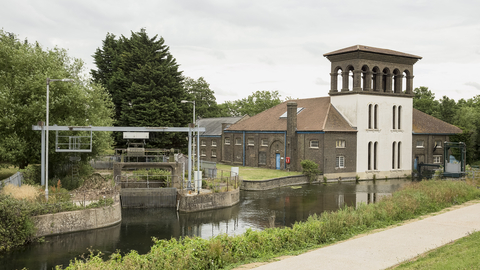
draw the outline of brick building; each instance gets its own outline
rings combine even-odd
[[[222,133],[222,162],[238,165],[293,170],[301,170],[300,160],[309,159],[316,162],[327,178],[353,178],[357,176],[363,179],[401,177],[410,174],[414,165],[419,162],[430,163],[443,163],[443,157],[440,148],[451,134],[461,133],[460,129],[417,110],[413,109],[413,65],[422,57],[390,50],[357,45],[323,55],[331,62],[331,86],[328,97],[292,100],[283,103],[224,129]]]
[[[243,116],[241,117],[230,117],[208,118],[199,119],[197,122],[200,127],[205,127],[205,132],[200,133],[200,156],[201,160],[216,162],[222,160],[222,130],[230,126],[231,125],[243,120],[248,119],[248,116]]]

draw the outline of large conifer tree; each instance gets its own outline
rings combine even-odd
[[[169,52],[169,47],[164,44],[164,39],[155,37],[149,38],[144,28],[139,32],[132,32],[130,39],[122,35],[118,39],[112,34],[107,34],[102,47],[97,49],[94,55],[94,60],[98,70],[91,70],[94,81],[102,84],[110,92],[115,108],[115,126],[186,127],[192,108],[179,102],[183,99],[188,99],[188,95],[182,85],[183,76],[175,59]],[[150,134],[149,147],[155,147],[168,148],[172,147],[179,148],[185,145],[185,134],[173,133],[163,134]],[[117,146],[124,145],[121,134],[116,134],[115,139]]]

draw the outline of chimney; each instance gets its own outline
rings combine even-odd
[[[297,102],[287,102],[287,141],[287,145],[286,150],[287,148],[286,156],[290,158],[290,164],[286,164],[287,170],[297,170],[297,142],[296,130],[297,130]]]

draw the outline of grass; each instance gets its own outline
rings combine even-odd
[[[0,191],[4,194],[9,195],[16,199],[25,199],[29,201],[34,201],[40,194],[40,187],[36,187],[29,185],[25,184],[20,187],[16,186],[12,184],[8,184]]]
[[[230,171],[232,167],[239,167],[239,172],[241,180],[266,180],[274,178],[284,177],[288,176],[301,175],[301,172],[288,172],[284,170],[278,170],[255,167],[234,166],[222,164],[216,164],[217,170]],[[218,178],[220,173],[217,173]]]
[[[410,261],[389,269],[427,269],[431,270],[450,269],[480,269],[480,261],[478,257],[480,253],[480,232],[475,232],[466,237],[457,240],[451,243],[421,255]]]
[[[74,261],[66,269],[211,269],[228,268],[255,261],[266,261],[278,256],[295,254],[347,239],[359,234],[380,228],[384,228],[398,223],[430,213],[436,212],[453,205],[480,198],[480,190],[462,181],[423,181],[418,183],[414,183],[375,204],[361,205],[357,208],[351,207],[346,207],[334,212],[324,212],[320,216],[314,215],[309,217],[306,222],[298,222],[291,227],[279,228],[269,228],[262,231],[255,231],[248,229],[244,234],[235,236],[221,235],[209,239],[193,238],[186,237],[181,239],[159,240],[154,239],[154,244],[148,254],[140,255],[134,251],[124,255],[117,253],[112,254],[111,259],[104,262],[101,255],[92,254],[87,261]]]

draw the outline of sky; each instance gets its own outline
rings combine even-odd
[[[327,96],[330,86],[330,63],[323,54],[358,44],[408,53],[423,57],[414,66],[414,87],[427,86],[439,100],[444,96],[455,99],[468,99],[480,94],[480,0],[405,0],[401,1],[369,0],[344,0],[340,1],[308,0],[289,1],[285,0],[236,0],[178,0],[174,1],[158,0],[129,1],[121,0],[19,0],[11,1],[3,0],[0,9],[0,28],[30,42],[38,41],[44,48],[60,47],[68,50],[69,56],[81,59],[85,62],[87,72],[95,67],[92,56],[102,43],[108,33],[130,37],[132,32],[139,32],[143,27],[151,38],[156,35],[163,37],[184,75],[196,79],[203,76],[214,92],[218,103],[244,98],[258,90],[279,91],[282,98],[306,98]]]

